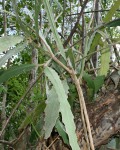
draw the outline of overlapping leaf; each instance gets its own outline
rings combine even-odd
[[[25,42],[18,45],[18,46],[8,51],[4,56],[0,58],[0,68],[3,64],[4,66],[4,64],[6,61],[6,60],[10,58],[14,55],[15,55],[21,51],[25,48],[26,45],[27,47],[27,43]]]
[[[15,36],[5,36],[0,38],[0,52],[7,51],[10,47],[14,46],[18,43],[20,43],[23,39],[23,37],[22,36],[18,36],[14,35]]]
[[[60,104],[58,100],[58,97],[54,88],[52,88],[49,92],[49,94],[47,98],[46,106],[45,111],[45,138],[47,139],[50,135],[52,131],[54,126],[55,126],[56,122],[57,118],[58,120],[59,114]]]
[[[119,10],[120,4],[120,0],[116,0],[115,2],[114,0],[114,3],[111,7],[107,14],[106,15],[103,20],[103,23],[107,23],[106,26],[108,25],[109,27],[109,23],[107,22],[111,21],[112,17],[115,13],[118,8]],[[101,43],[99,43],[101,40],[101,34],[97,33],[96,34],[91,45],[90,53],[93,53],[91,52],[95,51],[95,47]],[[106,63],[108,68],[108,64],[107,65],[108,62],[107,60],[107,63]],[[100,29],[103,30],[103,29],[104,28]],[[109,56],[105,56],[107,57]],[[106,58],[108,59],[110,58]]]
[[[24,72],[29,71],[34,67],[36,66],[33,64],[25,64],[23,65],[10,67],[9,69],[3,72],[0,76],[0,84],[6,81],[11,78],[16,76],[22,73],[26,73]]]
[[[43,1],[45,8],[45,9],[47,13],[48,18],[50,25],[51,29],[53,33],[54,38],[56,42],[57,46],[61,53],[61,54],[66,61],[65,50],[64,49],[61,41],[58,34],[54,21],[54,19],[53,15],[52,10],[48,1],[49,0],[45,0]]]
[[[54,88],[55,88],[56,94],[57,94],[60,105],[60,112],[62,116],[62,120],[65,126],[66,132],[68,134],[70,146],[71,146],[73,150],[75,149],[76,150],[80,150],[79,146],[77,142],[77,138],[75,132],[75,127],[73,114],[72,114],[70,106],[68,102],[66,93],[65,92],[64,88],[60,79],[58,75],[52,68],[48,67],[46,67],[44,71],[46,76],[47,76],[52,83]]]
[[[46,103],[47,103],[45,110],[45,138],[47,139],[50,135],[53,129],[53,127],[54,127],[59,116],[60,108],[60,103],[58,99],[58,96],[53,86],[52,88],[48,93],[47,99]],[[65,80],[63,81],[62,82],[63,86],[66,94],[68,94],[69,86],[68,88],[67,81]]]
[[[68,137],[65,130],[64,126],[60,121],[59,119],[58,119],[55,126],[59,134],[62,138],[65,144],[69,145],[69,142]]]

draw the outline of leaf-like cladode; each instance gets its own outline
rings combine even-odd
[[[75,132],[76,128],[75,127],[74,119],[69,103],[67,99],[69,97],[67,96],[62,83],[57,73],[52,68],[48,67],[46,67],[44,71],[45,73],[45,74],[51,82],[52,83],[54,88],[55,88],[56,94],[57,94],[60,105],[60,112],[62,116],[62,120],[65,126],[66,133],[68,134],[70,146],[71,146],[73,150],[75,149],[76,150],[80,150],[80,148],[77,142],[77,137]]]
[[[7,51],[10,47],[14,46],[18,43],[20,43],[23,39],[23,37],[22,36],[18,36],[14,35],[15,36],[11,35],[13,36],[5,36],[0,38],[0,52]]]

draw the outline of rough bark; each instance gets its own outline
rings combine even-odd
[[[102,145],[103,144],[107,143],[110,137],[118,133],[120,129],[120,88],[116,89],[118,90],[110,91],[104,95],[98,98],[96,102],[93,104],[87,105],[87,109],[89,113],[90,123],[91,123],[92,133],[94,141],[94,144],[96,148]],[[84,134],[82,128],[82,123],[80,119],[78,119],[76,123],[77,127],[77,132],[79,144],[81,148],[81,150],[87,150],[86,147],[86,143],[84,139]]]

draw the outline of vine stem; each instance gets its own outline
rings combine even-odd
[[[85,127],[86,129],[85,124],[86,123],[88,133],[90,144],[91,149],[94,150],[95,150],[92,136],[90,125],[89,119],[87,111],[85,102],[82,90],[80,84],[79,80],[75,74],[74,70],[73,69],[72,76],[73,81],[74,80],[77,90],[79,98],[80,105],[81,109],[81,113],[83,120],[84,118],[86,122],[83,122],[84,127],[84,131],[86,134]],[[83,109],[83,113],[82,111]]]
[[[80,103],[81,111],[82,118],[84,127],[85,137],[87,142],[88,148],[88,149],[92,148],[90,149],[95,150],[93,142],[93,141],[90,125],[89,118],[87,112],[86,105],[84,99],[83,93],[81,88],[80,85],[79,78],[77,78],[77,77],[74,70],[63,64],[52,52],[43,40],[42,41],[42,42],[46,47],[48,50],[48,54],[51,58],[52,59],[63,68],[70,74],[75,83],[76,88],[78,93]],[[49,65],[47,64],[47,62],[45,66]],[[90,142],[90,147],[89,144],[89,140]],[[88,138],[87,135],[87,133],[88,134]],[[87,127],[87,131],[86,130]],[[88,133],[86,132],[88,131]]]
[[[62,67],[70,74],[74,82],[78,93],[79,99],[81,110],[81,112],[83,123],[84,128],[85,136],[87,142],[87,144],[89,144],[88,142],[89,142],[90,142],[90,145],[90,146],[88,145],[88,150],[89,149],[91,148],[91,150],[95,150],[92,136],[90,125],[89,119],[87,111],[85,102],[82,90],[80,85],[79,78],[77,78],[77,77],[74,70],[69,68],[62,63],[62,62],[57,59],[53,53],[50,53],[51,58]],[[88,136],[88,137],[85,135],[87,135],[86,128],[87,126]],[[88,138],[89,136],[89,141],[88,140]]]

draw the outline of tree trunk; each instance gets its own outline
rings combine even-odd
[[[89,115],[92,131],[93,138],[94,140],[94,144],[96,148],[101,146],[102,145],[107,143],[110,137],[118,133],[120,129],[120,88],[119,88],[116,90],[107,92],[105,95],[99,97],[94,104],[91,104],[87,105],[87,108]],[[84,139],[84,135],[82,127],[82,123],[80,119],[77,119],[76,123],[77,129],[77,133],[79,144],[81,148],[81,150],[87,150],[86,145],[86,143]]]

